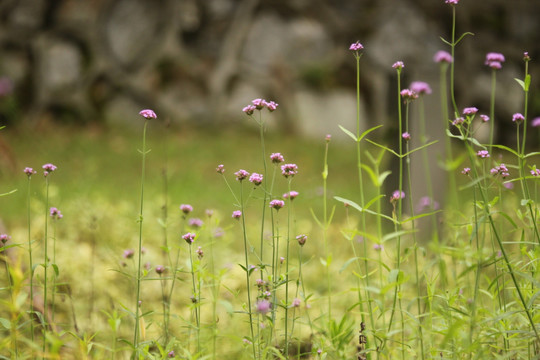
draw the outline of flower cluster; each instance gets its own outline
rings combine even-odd
[[[481,113],[480,117],[483,122],[488,122],[490,120],[489,116],[482,114]]]
[[[192,218],[190,219],[189,220],[189,225],[196,228],[199,228],[203,226],[203,221],[201,219],[197,218]]]
[[[396,62],[392,65],[392,69],[393,68],[399,71],[403,69],[404,67],[404,63],[402,61],[398,61]]]
[[[540,117],[538,117],[534,118],[531,122],[531,126],[534,127],[540,127]]]
[[[242,215],[242,212],[239,210],[234,210],[232,214],[232,218],[236,219],[240,219]]]
[[[185,234],[182,237],[188,244],[192,244],[195,239],[196,235],[197,234],[189,232]]]
[[[509,176],[509,171],[505,164],[500,164],[500,165],[495,167],[490,170],[490,173],[495,176],[496,175],[500,174],[502,177],[503,178],[507,178],[505,177]]]
[[[241,110],[246,113],[248,115],[252,115],[255,110],[263,110],[261,109],[266,108],[271,112],[272,112],[277,109],[279,105],[273,101],[267,101],[259,98],[257,99],[252,100],[252,104],[248,105]]]
[[[449,53],[445,51],[441,50],[437,52],[436,52],[433,59],[435,63],[451,63],[453,62],[453,58],[450,53]]]
[[[193,211],[193,207],[191,205],[187,204],[181,204],[179,208],[185,215],[187,215]]]
[[[33,168],[27,167],[23,170],[25,174],[29,177],[31,177],[31,175],[36,174],[36,172]]]
[[[44,171],[44,175],[45,177],[49,175],[51,173],[57,169],[58,168],[54,165],[49,163],[42,166],[42,167]]]
[[[204,257],[204,253],[201,247],[202,246],[199,246],[196,251],[199,260],[203,258]]]
[[[246,171],[242,169],[240,169],[240,170],[234,173],[236,177],[236,180],[241,181],[243,181],[245,179],[250,175],[249,172]]]
[[[402,138],[407,141],[408,141],[412,138],[411,137],[410,133],[406,132],[405,131],[402,135]]]
[[[472,170],[468,167],[466,167],[460,172],[465,175],[469,175],[471,171]]]
[[[512,121],[517,124],[518,124],[522,123],[525,119],[523,115],[520,113],[515,113],[514,115],[513,113]]]
[[[364,48],[362,44],[358,41],[355,41],[357,42],[351,44],[349,48],[349,50],[354,51],[358,51],[363,49]]]
[[[493,69],[501,69],[502,67],[502,63],[505,62],[505,58],[503,54],[499,53],[491,52],[487,54],[486,53],[486,57],[485,64]]]
[[[295,199],[299,194],[297,191],[290,191],[290,192],[283,194],[283,198],[286,199],[290,198],[291,201]]]
[[[279,153],[272,153],[270,156],[271,161],[275,164],[280,164],[278,163],[284,162],[284,157]]]
[[[125,251],[124,249],[123,256],[124,258],[129,259],[133,257],[135,253],[133,249],[126,249]]]
[[[269,206],[270,207],[275,209],[278,210],[284,207],[285,204],[283,200],[280,200],[277,199],[270,201]]]
[[[432,89],[430,87],[426,82],[419,81],[415,81],[410,84],[409,89],[413,91],[415,93],[419,95],[430,94],[432,93]]]
[[[140,115],[147,119],[156,119],[157,117],[156,113],[152,110],[148,109],[144,109],[139,112]]]
[[[271,310],[272,306],[270,302],[268,300],[262,299],[263,300],[259,300],[256,305],[256,311],[261,314],[263,315],[267,313]]]
[[[445,0],[446,5],[447,4],[456,5],[459,3],[459,0]]]
[[[460,118],[456,118],[452,123],[452,125],[457,126],[458,126],[464,123],[465,119],[462,117],[458,117]]]
[[[531,175],[536,177],[540,176],[540,169],[537,169],[535,165],[530,172],[531,174]]]
[[[55,207],[51,207],[50,210],[50,215],[53,219],[58,220],[63,218],[63,216],[60,210],[59,210]]]
[[[249,181],[253,183],[253,184],[257,186],[261,184],[263,180],[263,175],[261,174],[256,173],[252,173],[249,179]]]
[[[11,239],[11,236],[10,236],[6,234],[0,234],[0,243],[1,241],[2,245],[6,245],[4,244]]]
[[[164,273],[165,271],[165,267],[161,265],[157,265],[155,268],[156,273],[160,275]]]
[[[418,94],[414,91],[410,89],[404,89],[400,92],[402,99],[403,99],[405,103],[410,102],[418,98]]]
[[[476,114],[478,111],[479,110],[475,107],[468,107],[463,109],[463,115],[467,116],[471,116]]]
[[[222,164],[221,164],[216,168],[216,172],[220,174],[223,174],[225,171],[224,165]]]
[[[405,193],[403,191],[397,190],[395,191],[394,191],[390,199],[390,202],[394,203],[401,199],[405,198]]]
[[[298,242],[300,246],[302,246],[306,243],[307,239],[307,235],[303,234],[302,235],[298,235],[296,238],[296,239]]]
[[[481,158],[489,158],[490,156],[489,152],[486,150],[481,150],[477,152],[477,156]]]
[[[296,164],[285,164],[281,166],[282,174],[284,176],[287,178],[290,176],[291,177],[297,174],[298,170],[298,168]]]

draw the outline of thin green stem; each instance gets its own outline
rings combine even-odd
[[[27,197],[27,217],[28,239],[29,266],[30,272],[30,302],[29,300],[30,308],[29,312],[30,318],[30,323],[31,339],[34,343],[34,332],[33,309],[33,297],[34,299],[33,290],[33,286],[34,269],[32,251],[31,228],[31,210],[30,206],[31,194],[31,176],[28,176]]]
[[[49,206],[49,178],[50,174],[45,176],[46,188],[45,214],[45,219],[44,228],[45,226],[44,235],[44,286],[44,298],[43,321],[43,354],[45,360],[46,348],[46,336],[48,324],[47,322],[48,316],[47,285],[47,272],[49,264],[48,259],[48,228]]]

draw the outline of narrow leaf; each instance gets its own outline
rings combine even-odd
[[[356,142],[358,141],[357,137],[351,132],[342,126],[340,125],[338,125],[341,130],[350,137]]]
[[[360,141],[367,135],[373,131],[383,126],[384,125],[378,125],[376,126],[371,128],[363,132],[358,139],[358,141]]]

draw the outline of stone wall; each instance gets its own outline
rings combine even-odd
[[[362,121],[366,124],[385,123],[393,118],[395,75],[391,65],[396,59],[405,61],[404,86],[414,80],[428,81],[435,89],[438,82],[438,67],[431,61],[434,52],[445,47],[438,36],[450,37],[452,7],[440,0],[42,0],[1,0],[0,9],[0,114],[4,122],[57,120],[86,123],[93,122],[129,123],[137,111],[146,107],[155,109],[161,118],[173,121],[213,125],[242,120],[240,109],[256,96],[274,100],[283,106],[275,115],[281,128],[313,136],[340,135],[337,124],[355,128],[355,60],[347,49],[349,44],[359,39],[366,47],[362,61]],[[528,50],[533,58],[530,69],[534,76],[540,76],[536,59],[540,57],[540,1],[462,0],[457,7],[457,31],[472,31],[476,36],[466,38],[458,48],[457,65],[458,103],[487,110],[489,102],[490,72],[482,63],[487,51],[503,52],[508,59],[499,75],[498,109],[501,119],[521,110],[521,96],[513,78],[522,76],[522,52]],[[438,116],[437,94],[427,109]],[[537,94],[530,111],[540,113],[540,101]],[[539,82],[533,78],[533,94]]]

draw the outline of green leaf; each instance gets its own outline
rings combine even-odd
[[[361,164],[361,168],[365,170],[368,174],[371,180],[375,187],[379,187],[378,184],[378,180],[375,173],[369,166],[365,164]]]
[[[54,270],[56,277],[60,276],[59,275],[59,269],[57,265],[58,264],[51,264]]]
[[[378,180],[379,186],[382,186],[385,180],[391,173],[391,171],[386,171],[382,173],[379,176]]]
[[[429,143],[423,145],[408,152],[404,154],[403,153],[403,157],[407,156],[417,151],[427,147],[438,142],[438,140],[436,140]]]
[[[521,156],[517,153],[517,152],[510,148],[503,145],[501,145],[493,144],[492,147],[499,148],[507,151],[513,154],[517,157]]]
[[[464,141],[468,141],[477,146],[483,149],[485,149],[485,146],[481,145],[475,138],[464,138],[464,136],[460,135],[455,135],[450,132],[450,130],[446,129],[446,132],[447,136],[458,139]],[[494,144],[493,146],[495,146]]]
[[[382,145],[370,140],[371,139],[367,139],[365,140],[372,144],[391,153],[398,157],[402,157],[399,154],[392,150]]]
[[[533,153],[529,153],[524,156],[524,158],[527,158],[533,156],[540,155],[540,152],[531,152]]]
[[[520,85],[523,90],[525,90],[525,85],[524,81],[520,80],[521,79],[514,78],[515,81]]]
[[[393,218],[383,214],[364,208],[363,208],[354,202],[340,197],[335,196],[334,199],[350,206],[361,212],[365,212],[374,215],[384,218],[393,222],[394,223],[398,224],[400,222],[398,222],[394,219]]]
[[[529,90],[530,85],[531,81],[531,77],[530,74],[527,74],[525,78],[524,86],[524,90],[528,92]]]
[[[0,318],[0,323],[4,328],[9,330],[10,328],[11,330],[11,323],[8,319],[2,318]]]
[[[346,261],[342,266],[339,271],[339,273],[342,273],[349,265],[359,259],[357,258],[359,257],[353,257]]]
[[[369,201],[368,202],[365,207],[365,209],[367,209],[374,203],[378,200],[384,197],[384,195],[379,195]]]
[[[367,135],[373,131],[383,126],[384,125],[378,125],[376,126],[371,128],[363,132],[358,139],[358,141],[360,141]]]
[[[341,130],[350,137],[356,142],[358,141],[357,137],[351,132],[342,126],[340,125],[338,125]]]

